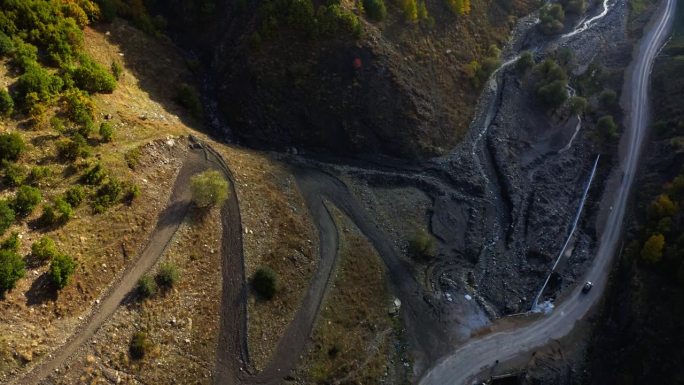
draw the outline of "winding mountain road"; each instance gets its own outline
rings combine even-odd
[[[427,372],[420,382],[421,385],[454,385],[474,382],[483,371],[498,362],[505,363],[530,352],[570,333],[578,320],[582,319],[599,300],[606,286],[610,269],[621,235],[626,206],[635,176],[648,121],[648,86],[654,59],[667,36],[672,23],[676,0],[664,0],[639,45],[624,92],[627,96],[629,113],[625,126],[630,128],[622,139],[621,166],[612,173],[618,179],[614,190],[609,188],[602,202],[613,206],[604,224],[599,246],[591,269],[585,279],[594,282],[595,289],[583,295],[579,286],[551,314],[515,330],[491,334],[464,344]]]

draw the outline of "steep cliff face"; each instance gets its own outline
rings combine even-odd
[[[196,51],[208,69],[209,77],[219,109],[233,132],[242,143],[280,149],[294,147],[308,151],[349,155],[378,154],[414,159],[443,153],[457,143],[467,128],[484,77],[496,64],[497,58],[492,56],[490,45],[502,46],[517,16],[532,9],[532,1],[485,1],[472,4],[470,14],[457,15],[450,10],[446,0],[425,1],[427,15],[419,12],[415,21],[406,21],[413,17],[393,1],[387,3],[387,13],[383,21],[370,21],[360,2],[348,1],[313,2],[302,17],[300,8],[293,13],[289,3],[308,3],[293,1],[217,1],[191,2],[175,0],[170,7],[149,7],[164,14],[172,35],[185,49]],[[314,22],[306,17],[308,11]]]

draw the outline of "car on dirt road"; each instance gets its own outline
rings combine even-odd
[[[592,289],[593,285],[594,284],[590,281],[586,281],[582,288],[582,293],[586,294],[587,293]]]

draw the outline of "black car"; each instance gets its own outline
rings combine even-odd
[[[592,289],[593,285],[594,284],[590,281],[586,281],[582,288],[582,293],[587,293]]]

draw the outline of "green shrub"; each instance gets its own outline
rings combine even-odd
[[[515,67],[518,74],[523,75],[525,74],[534,67],[534,57],[530,51],[524,51],[516,62]]]
[[[363,6],[366,13],[371,20],[377,21],[381,21],[385,19],[387,12],[384,0],[363,0]]]
[[[156,279],[160,286],[167,288],[171,288],[177,283],[180,278],[180,272],[177,266],[171,262],[167,262],[160,265],[159,270],[157,274]]]
[[[51,226],[57,223],[57,215],[55,212],[54,208],[51,206],[47,206],[47,205],[43,207],[43,211],[39,219],[40,224],[43,226]]]
[[[14,133],[4,133],[0,135],[0,161],[5,160],[12,161],[16,161],[25,148],[24,142],[20,134]]]
[[[85,92],[77,89],[73,89],[64,93],[63,99],[65,107],[65,112],[71,121],[72,121],[78,125],[77,132],[86,139],[93,130],[95,126],[94,121],[94,105],[88,94]]]
[[[15,221],[15,212],[8,201],[4,200],[0,200],[0,235],[3,235]]]
[[[121,183],[117,178],[110,177],[105,183],[101,185],[99,189],[97,190],[95,198],[93,202],[93,208],[96,213],[102,213],[115,204],[121,194],[123,188]]]
[[[41,103],[49,103],[61,90],[63,86],[63,82],[61,78],[50,73],[50,72],[36,64],[29,67],[24,74],[20,76],[16,83],[17,94],[20,102],[25,112],[30,112],[35,105]]]
[[[112,74],[117,81],[121,79],[120,78],[123,73],[123,70],[122,65],[115,61],[111,63],[111,70]]]
[[[0,249],[14,252],[18,252],[20,245],[20,240],[19,235],[17,232],[13,232],[8,238],[1,243],[0,244]]]
[[[32,244],[31,248],[31,252],[32,256],[42,261],[47,261],[52,259],[59,254],[55,243],[50,237],[44,236],[37,241]]]
[[[267,267],[262,267],[257,270],[252,278],[252,285],[254,289],[258,294],[264,298],[269,300],[273,298],[277,291],[278,287],[277,276],[275,272],[271,269]]]
[[[203,108],[200,99],[199,94],[191,87],[187,84],[183,83],[178,87],[178,89],[174,100],[179,104],[187,109],[193,116],[197,117],[201,117],[203,112]]]
[[[28,179],[32,185],[38,185],[42,181],[52,176],[52,169],[46,166],[35,166],[31,168],[28,177]]]
[[[574,96],[570,98],[570,109],[573,114],[577,115],[581,115],[585,111],[587,106],[587,102],[585,98],[577,96]]]
[[[129,350],[130,354],[133,359],[138,360],[144,358],[148,351],[151,347],[151,343],[148,339],[146,332],[139,331],[134,334],[132,338],[130,343]]]
[[[124,158],[129,168],[133,170],[136,168],[139,163],[140,155],[141,155],[140,151],[138,147],[131,149],[124,154]]]
[[[534,74],[536,78],[536,89],[537,95],[543,103],[549,108],[558,108],[564,103],[568,96],[567,89],[567,83],[568,79],[565,70],[554,61],[550,59],[546,59],[534,67]]]
[[[543,7],[540,11],[539,16],[540,22],[539,24],[542,31],[546,34],[554,34],[558,33],[563,30],[564,26],[564,22],[565,16],[563,8],[560,4],[553,4]]]
[[[50,265],[49,272],[49,276],[51,280],[57,287],[59,289],[66,287],[70,281],[71,277],[75,271],[77,264],[73,258],[64,254],[59,254],[54,257]]]
[[[102,122],[100,126],[99,133],[101,137],[103,142],[111,142],[113,138],[113,131],[114,133],[113,127],[110,123],[106,122]]]
[[[90,149],[84,137],[80,133],[76,133],[73,137],[62,139],[56,142],[57,154],[59,158],[65,161],[74,161],[79,158],[87,158],[90,154]]]
[[[193,200],[198,207],[205,208],[220,204],[228,197],[228,191],[229,185],[228,183],[220,172],[215,170],[208,170],[191,178],[191,189]]]
[[[27,173],[25,167],[19,164],[14,163],[2,160],[3,183],[9,186],[13,186],[17,187],[23,184],[26,179]]]
[[[141,191],[138,185],[134,184],[135,185],[130,186],[127,191],[124,198],[126,202],[131,203],[135,200],[141,195]]]
[[[7,56],[13,52],[14,48],[14,44],[11,38],[4,33],[0,31],[0,57]]]
[[[74,208],[79,207],[86,195],[86,191],[83,187],[79,185],[75,185],[65,192],[65,201]]]
[[[59,198],[55,200],[54,208],[58,216],[58,222],[62,224],[66,223],[72,218],[74,214],[74,210],[72,206],[63,198]]]
[[[599,139],[605,142],[612,140],[618,137],[617,130],[617,126],[612,116],[608,115],[600,117],[597,123],[597,127]]]
[[[0,116],[4,116],[7,117],[11,115],[13,111],[14,107],[14,102],[8,91],[4,89],[0,89]]]
[[[81,57],[81,65],[74,70],[72,75],[76,85],[79,89],[87,91],[91,93],[110,93],[114,91],[116,87],[116,80],[114,76],[102,66],[87,57]]]
[[[13,205],[13,208],[16,213],[21,216],[25,216],[31,213],[36,206],[41,202],[42,198],[40,190],[31,186],[21,186],[17,191]]]
[[[107,171],[105,170],[101,163],[97,163],[86,171],[82,179],[86,184],[91,185],[98,185],[102,183],[106,179],[108,175]]]
[[[0,250],[0,297],[4,295],[5,292],[12,290],[15,286],[18,280],[25,276],[25,264],[22,258],[15,252],[2,249],[4,250]]]
[[[608,108],[613,107],[617,99],[617,95],[615,91],[610,89],[605,89],[607,90],[602,91],[599,97],[599,101],[602,107],[604,108]]]
[[[155,295],[158,289],[156,281],[152,277],[148,275],[143,275],[138,282],[137,289],[142,298],[149,298]]]
[[[416,259],[425,261],[432,259],[435,255],[435,243],[433,238],[427,231],[423,230],[417,230],[412,236],[409,240],[408,245],[408,251],[411,257]]]

